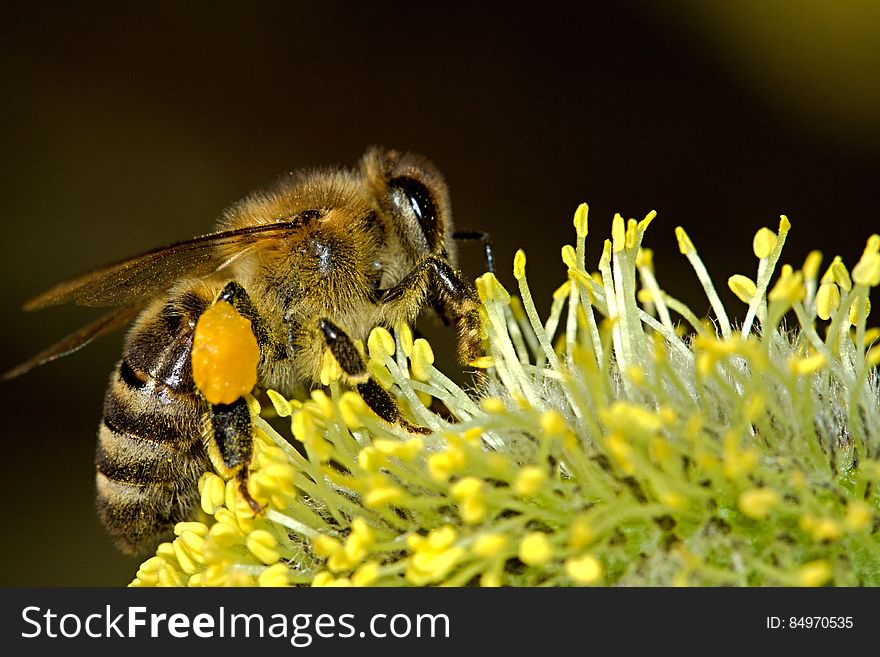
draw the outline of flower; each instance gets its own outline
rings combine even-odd
[[[491,272],[477,279],[486,346],[476,390],[467,392],[441,372],[430,345],[402,325],[393,332],[377,328],[368,340],[369,373],[395,397],[408,422],[432,430],[421,436],[381,420],[332,376],[308,398],[291,400],[271,390],[264,408],[251,398],[255,432],[249,491],[265,509],[256,515],[234,482],[207,472],[198,483],[206,521],[179,523],[175,537],[142,564],[132,585],[390,586],[453,585],[880,585],[880,392],[878,330],[867,328],[870,291],[880,283],[880,237],[873,235],[851,273],[837,257],[820,278],[821,254],[812,251],[801,269],[778,265],[791,223],[783,216],[777,230],[761,229],[753,239],[756,273],[731,275],[728,284],[745,306],[741,324],[723,304],[693,242],[682,228],[676,230],[680,249],[692,266],[713,312],[703,319],[663,290],[653,273],[653,254],[640,246],[655,213],[640,221],[615,216],[596,271],[586,269],[587,206],[575,213],[576,241],[561,251],[568,276],[553,297],[548,316],[541,318],[528,286],[526,253],[518,251],[514,260],[515,296]],[[432,399],[448,408],[449,417],[430,411]],[[278,428],[286,417],[291,433]]]

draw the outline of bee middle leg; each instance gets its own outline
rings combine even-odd
[[[325,343],[347,377],[355,386],[367,406],[383,419],[390,423],[397,423],[411,433],[431,433],[430,429],[412,424],[401,415],[400,410],[394,398],[377,383],[369,374],[363,361],[353,342],[343,330],[326,319],[320,319],[318,326],[324,338]]]

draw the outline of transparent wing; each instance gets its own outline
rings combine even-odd
[[[11,379],[21,375],[34,368],[75,352],[87,345],[95,339],[121,328],[130,322],[144,307],[145,303],[138,303],[121,307],[104,315],[95,321],[62,339],[16,367],[0,375],[0,379],[5,380]]]
[[[156,249],[89,272],[59,284],[26,303],[23,308],[30,310],[71,302],[86,306],[98,307],[134,304],[145,300],[168,288],[181,278],[206,276],[220,269],[250,248],[268,241],[291,236],[303,223],[298,214],[285,221],[241,228],[201,236]]]

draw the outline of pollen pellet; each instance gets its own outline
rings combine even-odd
[[[251,327],[251,322],[243,317],[226,301],[218,301],[199,318],[195,331],[192,350],[192,363],[193,379],[200,392],[211,404],[228,404],[249,393],[257,383],[257,366],[260,355],[259,348]]]

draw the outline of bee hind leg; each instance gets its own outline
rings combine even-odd
[[[262,353],[267,352],[277,359],[287,358],[286,346],[281,342],[273,339],[267,327],[266,321],[257,310],[245,288],[235,281],[230,281],[217,297],[216,301],[225,301],[231,304],[239,314],[250,321],[252,330]]]
[[[369,408],[387,422],[396,423],[411,433],[431,433],[430,429],[412,424],[401,415],[399,407],[393,397],[378,384],[368,373],[362,358],[347,334],[327,319],[321,319],[318,324],[327,346],[349,380],[354,384],[362,398]]]
[[[263,508],[250,494],[247,486],[248,472],[253,450],[253,426],[248,406],[243,396],[230,404],[212,404],[208,416],[208,454],[214,468],[220,475],[227,479],[235,477],[239,483],[239,489],[244,499],[256,514]]]

